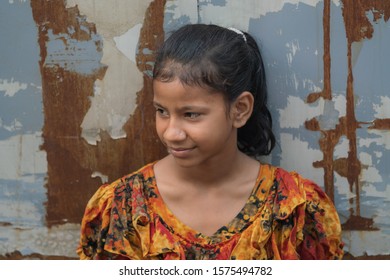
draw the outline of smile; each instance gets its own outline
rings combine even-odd
[[[183,158],[188,157],[191,152],[196,148],[192,147],[194,148],[178,148],[168,147],[168,152],[173,156],[177,158]]]

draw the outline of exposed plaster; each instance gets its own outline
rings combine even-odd
[[[292,171],[294,170],[298,172],[303,176],[312,180],[318,183],[322,182],[323,174],[322,170],[316,169],[308,170],[306,166],[310,166],[314,162],[321,158],[322,154],[320,150],[313,149],[309,147],[309,143],[298,138],[288,133],[280,133],[280,144],[282,149],[280,165],[284,168]],[[301,152],[304,151],[304,154]]]
[[[113,139],[126,138],[126,133],[123,127],[133,113],[136,107],[136,94],[143,88],[143,73],[138,70],[135,57],[145,12],[151,1],[129,1],[123,0],[112,2],[105,1],[103,2],[88,0],[73,0],[67,2],[67,8],[77,5],[81,14],[85,15],[89,21],[94,22],[99,33],[102,37],[103,43],[102,55],[101,63],[108,66],[103,78],[95,81],[95,94],[90,98],[91,104],[89,111],[87,112],[81,125],[82,129],[82,135],[86,141],[90,144],[96,145],[100,138],[99,133],[106,130]]]
[[[324,105],[324,101],[320,100],[315,106],[310,106],[303,100],[299,97],[291,95],[287,97],[287,106],[283,109],[279,109],[280,121],[280,128],[298,128],[304,125],[305,120],[310,119],[321,114],[323,110]],[[301,114],[304,110],[305,114]]]
[[[99,70],[102,66],[96,58],[96,49],[101,39],[96,34],[92,34],[92,40],[80,40],[72,38],[70,34],[61,33],[55,35],[51,29],[48,32],[48,40],[46,44],[47,55],[44,63],[46,67],[60,67],[65,70],[72,71],[87,75]]]
[[[18,251],[25,255],[37,252],[44,255],[54,255],[72,257],[77,257],[76,250],[80,233],[80,225],[68,223],[63,225],[54,226],[49,228],[45,227],[17,228],[9,226],[0,226],[0,255],[4,255],[9,252]]]
[[[308,105],[306,101],[298,97],[291,95],[287,97],[287,104],[286,108],[277,110],[279,111],[280,128],[301,128],[306,120],[318,117],[318,122],[321,129],[333,129],[339,122],[339,117],[345,115],[345,97],[342,95],[338,95],[332,100],[328,100],[320,99],[315,103]],[[305,115],[301,113],[305,111]],[[306,81],[307,85],[310,82]],[[311,89],[315,87],[310,87]]]
[[[373,165],[372,156],[371,154],[365,152],[361,152],[360,154],[359,152],[359,159],[361,162],[363,166],[361,175],[360,180],[365,183],[379,183],[383,182],[383,177],[379,174],[379,170]]]
[[[15,2],[19,2],[24,3],[28,1],[26,0],[9,0],[9,4],[15,4]]]
[[[190,0],[167,0],[165,7],[165,11],[164,20],[169,22],[165,22],[166,25],[175,25],[179,22],[182,17],[188,18],[188,23],[199,23],[198,14],[198,1]]]
[[[142,24],[137,24],[126,32],[120,36],[115,37],[113,38],[116,44],[116,47],[131,61],[135,63],[136,63],[136,55],[138,40],[142,26]]]
[[[0,92],[3,91],[5,96],[13,97],[14,95],[20,91],[27,89],[28,84],[15,81],[14,82],[14,78],[10,78],[12,79],[9,81],[6,79],[0,79]]]
[[[101,184],[104,184],[108,182],[108,176],[101,173],[101,172],[96,171],[92,173],[91,177],[93,178],[97,178],[97,177],[101,179]]]
[[[0,162],[0,179],[9,180],[19,180],[27,182],[34,182],[34,174],[46,174],[47,170],[46,152],[39,149],[42,144],[41,132],[37,132],[32,134],[17,135],[5,140],[0,141],[0,152],[2,160]]]
[[[0,129],[4,129],[10,132],[13,132],[21,130],[23,127],[22,123],[20,123],[20,121],[16,119],[15,119],[9,124],[5,124],[2,118],[0,116]]]
[[[390,118],[390,97],[386,96],[382,96],[380,97],[381,101],[381,104],[373,104],[373,108],[375,111],[376,112],[374,116],[377,118],[381,119]]]
[[[219,5],[214,5],[209,1],[200,1],[201,5],[200,15],[202,22],[212,21],[213,23],[225,26],[231,26],[247,31],[249,26],[249,22],[251,18],[258,18],[270,13],[281,11],[286,4],[291,4],[295,5],[302,4],[309,5],[314,7],[323,0],[290,0],[286,1],[282,0],[267,1],[249,0],[242,1],[230,0],[226,0],[226,3],[223,7]],[[336,5],[340,5],[340,1],[338,0],[331,1]],[[217,17],[214,15],[222,15]]]

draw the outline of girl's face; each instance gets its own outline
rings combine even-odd
[[[187,167],[221,162],[237,151],[237,131],[230,116],[223,95],[219,93],[213,93],[201,87],[184,85],[177,79],[170,82],[163,82],[156,80],[153,82],[154,92],[154,105],[156,109],[156,127],[158,135],[162,142],[167,148],[169,152],[180,166]]]

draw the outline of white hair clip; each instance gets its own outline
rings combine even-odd
[[[235,32],[236,33],[242,36],[246,44],[247,40],[245,34],[240,30],[233,27],[229,27],[228,29]]]

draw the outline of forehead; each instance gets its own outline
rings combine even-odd
[[[199,86],[191,86],[183,84],[180,80],[176,79],[171,81],[163,82],[158,80],[154,80],[153,82],[154,102],[163,103],[192,105],[190,104],[202,104],[217,105],[225,103],[224,98],[222,93],[215,92]]]

